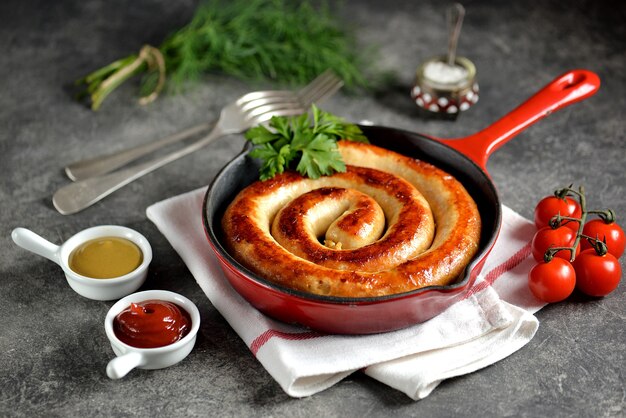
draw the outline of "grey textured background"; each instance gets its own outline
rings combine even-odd
[[[541,324],[536,337],[519,352],[477,373],[445,381],[429,398],[415,403],[401,393],[357,373],[322,393],[298,401],[285,395],[205,297],[176,253],[145,216],[145,208],[154,202],[207,184],[221,167],[240,150],[242,139],[223,140],[136,182],[80,214],[62,217],[51,205],[51,193],[68,182],[61,168],[69,162],[147,141],[214,116],[223,105],[255,86],[217,75],[181,95],[164,97],[145,109],[134,103],[136,90],[132,83],[123,87],[95,114],[72,100],[65,85],[98,66],[138,49],[145,42],[158,43],[167,33],[188,21],[195,2],[154,0],[120,1],[38,1],[5,1],[0,4],[0,226],[0,416],[196,416],[379,416],[391,414],[406,416],[625,416],[624,353],[626,349],[624,283],[606,299],[590,299],[577,294],[538,313]],[[357,96],[339,94],[324,107],[354,121],[368,119],[380,124],[446,137],[466,136],[488,125],[562,72],[579,67],[596,71],[604,82],[598,95],[550,116],[499,150],[487,164],[505,204],[529,218],[537,199],[568,183],[584,184],[593,207],[613,207],[623,221],[626,214],[624,195],[626,71],[626,10],[619,2],[585,1],[464,2],[468,11],[458,52],[472,59],[478,68],[481,93],[479,104],[454,122],[422,119],[407,96],[416,66],[423,60],[444,50],[446,43],[442,3],[435,1],[346,1],[341,14],[356,29],[360,43],[379,46],[379,66],[398,72],[399,85],[382,93]],[[200,307],[203,322],[196,348],[187,359],[175,367],[158,371],[136,371],[121,381],[110,381],[103,370],[113,354],[103,331],[103,319],[112,302],[89,301],[70,291],[58,267],[15,246],[9,237],[12,228],[24,225],[58,244],[85,227],[109,223],[126,225],[143,232],[151,242],[156,255],[145,288],[169,289],[190,297]]]

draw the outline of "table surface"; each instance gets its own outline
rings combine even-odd
[[[0,416],[196,415],[375,416],[392,413],[402,416],[621,416],[625,415],[625,283],[604,299],[591,299],[578,295],[537,312],[541,324],[535,338],[519,352],[479,372],[445,381],[428,398],[415,403],[405,395],[359,373],[314,396],[294,400],[284,393],[203,294],[180,258],[144,213],[150,204],[208,184],[219,169],[237,153],[244,142],[239,136],[224,140],[142,178],[81,213],[63,217],[51,205],[52,192],[69,182],[61,167],[73,161],[138,144],[214,117],[223,105],[256,86],[216,74],[178,95],[166,95],[148,107],[136,105],[136,84],[122,86],[96,114],[73,100],[67,86],[75,79],[101,65],[138,49],[145,42],[155,43],[188,20],[196,4],[191,1],[41,1],[10,1],[0,4],[0,158],[1,176],[0,295]],[[500,2],[469,1],[458,52],[476,63],[481,89],[480,102],[455,121],[426,119],[418,113],[408,94],[418,63],[445,50],[446,36],[443,5],[434,0],[415,2],[346,1],[339,14],[355,28],[360,44],[377,46],[378,57],[372,64],[395,72],[398,82],[381,92],[352,95],[339,93],[323,107],[354,121],[364,120],[442,137],[461,137],[484,128],[567,69],[586,68],[599,73],[603,84],[598,95],[558,112],[525,131],[490,157],[488,168],[505,204],[529,218],[538,199],[569,183],[585,185],[591,206],[614,208],[623,220],[626,213],[624,195],[626,72],[626,8],[605,2],[577,1]],[[118,382],[107,379],[104,367],[113,354],[102,328],[103,319],[112,302],[96,302],[78,296],[66,285],[60,268],[15,246],[9,237],[12,229],[22,225],[59,244],[81,229],[102,224],[122,224],[146,234],[156,254],[144,289],[168,289],[190,297],[201,308],[202,324],[197,344],[190,356],[177,366],[158,371],[136,371]]]

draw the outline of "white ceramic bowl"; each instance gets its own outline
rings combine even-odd
[[[150,290],[132,294],[116,302],[110,309],[105,319],[105,332],[117,357],[109,362],[106,370],[109,377],[113,379],[119,379],[135,368],[146,369],[158,369],[171,366],[183,360],[193,349],[200,324],[200,315],[198,309],[190,300],[183,296],[169,291],[159,290]],[[118,339],[113,330],[113,321],[118,314],[130,306],[131,302],[135,303],[154,299],[175,303],[187,311],[191,319],[191,328],[188,334],[180,340],[166,346],[154,348],[137,348],[124,343]]]
[[[147,239],[138,232],[127,227],[112,225],[104,225],[89,228],[77,233],[60,246],[55,245],[42,237],[25,228],[17,228],[12,231],[12,238],[16,244],[25,249],[49,259],[58,264],[64,271],[68,284],[79,294],[90,299],[99,300],[115,300],[134,292],[143,284],[147,276],[148,267],[152,259],[152,249]],[[143,254],[143,261],[136,269],[129,273],[115,278],[103,279],[90,278],[77,273],[69,268],[69,257],[73,250],[87,241],[101,237],[109,237],[109,236],[125,238],[137,244]]]

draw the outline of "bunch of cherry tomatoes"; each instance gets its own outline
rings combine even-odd
[[[540,300],[549,303],[565,300],[577,288],[582,292],[591,296],[606,296],[618,286],[622,272],[618,259],[624,252],[626,241],[624,231],[615,221],[615,213],[611,210],[598,211],[587,210],[584,189],[574,190],[570,186],[542,199],[535,208],[535,223],[538,229],[531,243],[533,257],[539,263],[530,270],[528,279],[530,290]],[[589,215],[598,216],[587,221]]]

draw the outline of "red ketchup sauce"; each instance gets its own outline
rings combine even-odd
[[[159,300],[148,300],[132,304],[115,317],[113,324],[113,329],[116,337],[124,343],[137,348],[155,348],[169,345],[181,339],[188,334],[191,328],[191,319],[189,314],[181,307],[171,302]]]

